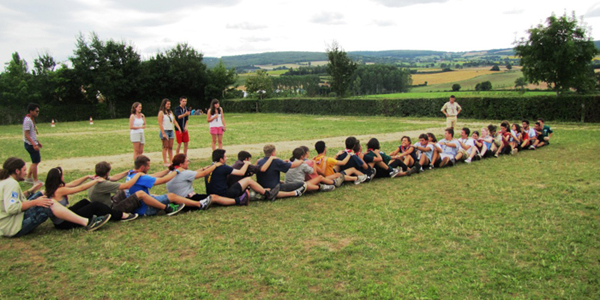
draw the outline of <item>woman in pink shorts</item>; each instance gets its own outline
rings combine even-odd
[[[218,148],[223,149],[222,139],[223,137],[223,132],[226,130],[224,117],[223,114],[223,109],[221,108],[217,99],[213,99],[211,102],[210,108],[207,113],[207,121],[209,124],[210,129],[210,133],[212,137],[212,149],[214,152],[216,144],[218,138]]]

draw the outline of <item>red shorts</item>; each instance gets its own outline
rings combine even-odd
[[[189,141],[189,136],[188,131],[183,132],[179,131],[175,131],[176,135],[176,139],[178,144],[184,143],[188,143]]]
[[[223,135],[223,127],[210,127],[210,134],[221,135]]]

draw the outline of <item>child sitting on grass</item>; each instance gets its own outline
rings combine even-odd
[[[307,191],[330,191],[336,188],[335,187],[332,180],[316,174],[316,170],[307,164],[309,163],[304,163],[295,168],[289,169],[286,173],[285,180],[284,184],[290,184],[302,182],[306,183],[307,187]],[[314,160],[307,161],[308,153],[304,152],[306,151],[300,147],[293,149],[293,155],[290,159],[291,163],[298,160],[309,162],[314,165]],[[312,175],[316,175],[311,180],[305,181],[307,175]],[[324,181],[331,182],[331,184],[327,184],[321,183]]]

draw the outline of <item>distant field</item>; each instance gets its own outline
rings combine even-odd
[[[453,94],[458,98],[492,97],[526,97],[546,95],[555,95],[555,93],[551,91],[528,91],[523,93],[515,91],[492,91],[482,92],[476,91],[454,92],[450,91],[442,92],[414,92],[374,95],[354,97],[352,98],[361,99],[367,98],[378,99],[400,99],[405,98],[409,99],[430,98],[446,98]],[[416,88],[412,90],[418,89]]]
[[[308,67],[309,65],[309,62],[301,62],[299,63],[278,64],[274,65],[273,64],[261,65],[256,65],[256,67],[258,67],[262,69],[271,70],[281,67],[291,68]],[[318,66],[325,65],[329,62],[327,61],[311,61],[310,66]]]
[[[414,85],[422,84],[426,82],[430,85],[448,83],[461,81],[484,75],[493,74],[498,72],[489,71],[490,67],[483,67],[481,68],[473,68],[461,69],[449,72],[440,73],[432,74],[413,74],[412,77]]]
[[[514,70],[497,72],[485,71],[479,73],[469,72],[462,72],[465,74],[458,74],[456,75],[467,77],[460,80],[446,82],[444,83],[432,84],[429,80],[427,86],[421,87],[416,87],[411,90],[412,93],[423,92],[427,92],[450,91],[453,84],[461,84],[461,90],[475,90],[476,84],[485,81],[491,81],[494,90],[498,90],[505,89],[514,90],[514,83],[516,79],[523,76],[521,70]],[[543,83],[539,85],[530,85],[526,87],[531,90],[536,89],[543,90],[547,90],[547,84]],[[416,84],[414,79],[415,75],[413,75],[413,84]],[[439,74],[430,74],[430,76],[437,75]],[[449,73],[440,73],[444,75]],[[469,74],[474,77],[468,77]],[[462,71],[454,71],[456,72],[461,72]]]

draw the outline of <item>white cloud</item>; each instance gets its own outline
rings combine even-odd
[[[319,24],[332,25],[338,25],[345,24],[344,20],[344,16],[340,13],[336,12],[322,12],[320,13],[312,16],[310,19],[311,22]]]
[[[372,1],[383,5],[389,7],[404,7],[416,5],[420,4],[439,3],[444,3],[450,1],[448,0],[370,0]]]
[[[254,24],[247,22],[243,22],[241,23],[231,24],[227,24],[226,27],[228,29],[236,29],[249,30],[253,30],[264,29],[268,27],[265,25],[258,24]]]

